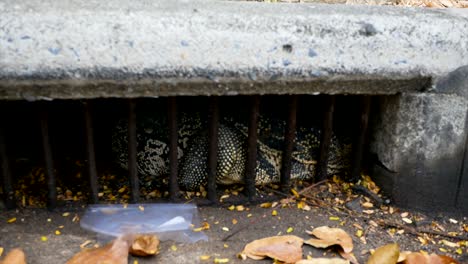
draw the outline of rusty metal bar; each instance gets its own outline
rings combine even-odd
[[[289,193],[290,187],[290,182],[292,155],[295,139],[296,126],[297,108],[297,95],[292,95],[288,97],[289,102],[288,105],[288,109],[287,126],[285,130],[284,143],[284,149],[282,155],[282,163],[280,180],[281,182],[281,190],[285,193]]]
[[[95,153],[94,136],[93,122],[91,112],[92,111],[90,102],[85,101],[83,104],[84,108],[85,129],[86,137],[86,151],[88,163],[88,171],[90,183],[90,191],[91,189],[90,201],[93,203],[98,203],[98,185],[97,174]]]
[[[250,201],[254,199],[256,195],[255,184],[256,175],[257,155],[257,133],[260,103],[260,96],[255,95],[251,97],[250,108],[250,112],[248,133],[248,137],[247,160],[245,176],[246,192]]]
[[[47,206],[50,211],[56,208],[57,204],[56,178],[55,175],[53,157],[52,151],[49,134],[49,121],[47,105],[41,103],[40,116],[40,125],[42,138],[42,142],[45,162],[46,170],[46,176],[47,180],[48,192]]]
[[[208,164],[208,182],[207,187],[208,199],[213,203],[217,202],[216,184],[217,164],[218,157],[217,153],[218,145],[218,140],[219,118],[219,104],[217,95],[210,98],[209,107],[209,126],[208,133],[209,141]]]
[[[178,151],[177,147],[178,141],[178,134],[177,111],[177,104],[176,97],[168,97],[168,113],[169,135],[169,159],[170,165],[169,192],[171,200],[177,200],[178,196],[179,189],[177,181],[178,173]]]
[[[329,151],[331,142],[333,125],[333,115],[335,107],[335,95],[330,95],[332,96],[328,96],[323,117],[322,130],[320,142],[319,153],[319,159],[317,169],[316,177],[315,181],[318,182],[326,179],[328,175],[328,171],[327,166],[328,168]]]
[[[13,209],[16,207],[13,186],[12,181],[12,177],[7,151],[5,136],[4,125],[6,120],[4,120],[5,116],[2,116],[2,122],[0,122],[0,164],[2,168],[3,182],[3,190],[4,202],[7,209]],[[3,110],[1,113],[5,113]]]
[[[365,141],[367,133],[368,122],[369,118],[371,102],[371,96],[363,96],[361,100],[361,106],[360,123],[358,129],[358,135],[356,138],[355,143],[353,147],[353,161],[352,165],[351,180],[356,183],[360,177],[362,161],[363,154]]]
[[[136,111],[136,104],[135,100],[131,99],[128,102],[129,109],[128,107],[128,164],[129,176],[131,192],[131,203],[137,203],[140,197],[139,186],[139,182],[137,170],[137,146]]]

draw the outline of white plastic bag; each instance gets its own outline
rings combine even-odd
[[[192,232],[192,226],[199,226],[197,206],[190,204],[141,204],[115,205],[90,205],[81,220],[81,227],[88,230],[96,232],[101,235],[115,237],[122,235],[131,233],[136,234],[157,234],[160,240],[173,240],[177,242],[192,243],[202,240],[207,240],[206,234],[199,232]]]

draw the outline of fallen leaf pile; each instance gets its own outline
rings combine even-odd
[[[307,231],[308,234],[316,236],[318,238],[312,238],[304,241],[302,238],[289,235],[268,237],[253,241],[247,244],[244,249],[238,256],[244,260],[248,258],[256,260],[260,260],[268,257],[283,263],[308,264],[350,264],[348,263],[359,264],[352,252],[353,250],[353,242],[351,237],[343,230],[339,228],[332,228],[325,226],[314,228],[311,232]],[[400,254],[399,244],[390,244],[377,248],[365,264],[460,264],[457,261],[447,256],[432,254],[430,255],[418,252],[403,252]],[[314,258],[302,259],[303,255],[302,248],[303,243],[318,248],[327,248],[333,246],[340,246],[338,252],[345,259],[335,258]]]
[[[452,219],[436,220],[426,219],[415,212],[406,212],[387,204],[379,193],[381,189],[367,176],[363,175],[359,183],[349,183],[336,176],[319,184],[310,184],[298,181],[291,190],[290,197],[273,202],[265,202],[259,206],[268,211],[267,216],[281,221],[286,218],[281,208],[296,208],[304,214],[309,214],[318,208],[326,214],[325,220],[334,226],[347,226],[354,230],[350,233],[363,245],[377,234],[383,233],[396,241],[404,235],[410,234],[416,238],[408,244],[419,242],[424,249],[462,257],[468,253],[468,239],[464,239],[468,234],[468,224]],[[295,239],[285,244],[281,237],[274,239],[267,238],[256,240],[239,255],[244,258],[272,258],[278,261],[294,263],[358,263],[354,254],[351,236],[339,228],[319,227],[307,233],[313,236],[306,239],[300,238],[300,246]],[[133,247],[125,249],[120,240],[101,248],[84,250],[74,257],[70,263],[79,263],[83,259],[89,259],[86,263],[101,259],[108,260],[111,264],[131,253],[138,256],[158,254],[158,242],[149,237],[132,241]],[[219,200],[227,205],[228,210],[238,214],[230,220],[231,226],[226,223],[218,225],[220,221],[204,222],[199,226],[192,226],[194,233],[216,228],[224,231],[227,235],[246,224],[247,218],[253,219],[258,216],[252,214],[251,208],[238,202],[243,190],[239,185],[225,189]],[[99,197],[100,201],[127,203],[131,191],[125,178],[108,173],[99,177]],[[451,258],[439,255],[430,255],[424,252],[398,252],[391,256],[378,257],[382,254],[367,248],[355,253],[362,257],[367,258],[369,251],[374,253],[369,260],[376,258],[380,260],[371,263],[384,263],[380,259],[386,259],[392,262],[397,254],[399,263],[443,263],[458,263]],[[45,206],[46,193],[41,194],[45,199],[28,196],[31,192],[24,186],[45,184],[44,169],[35,169],[19,183],[23,188],[15,195],[22,200],[21,205],[35,207]],[[327,252],[335,253],[343,258],[317,258],[302,260],[302,249],[303,243],[319,248],[327,248]],[[77,201],[84,197],[82,193],[62,182],[58,182],[57,190],[59,195],[58,200]],[[144,184],[140,194],[148,199],[166,197],[167,193]],[[273,184],[257,190],[266,196],[279,192],[279,186]],[[188,199],[206,196],[206,190],[202,189],[193,193],[181,192]],[[298,228],[289,224],[276,235],[287,234],[294,234]],[[225,263],[230,259],[208,255],[210,262]],[[23,219],[15,217],[4,219],[7,224],[15,225]],[[368,191],[368,194],[356,192],[357,186]],[[72,180],[81,180],[81,171]],[[42,236],[41,241],[46,243],[50,237]],[[60,228],[54,230],[57,236],[63,232]],[[78,222],[79,218],[76,213],[72,222]],[[350,222],[354,219],[367,219],[363,221]],[[62,217],[74,216],[67,212]],[[177,251],[175,244],[171,250]],[[201,260],[205,261],[206,255]],[[46,189],[43,185],[40,189]],[[295,236],[283,236],[289,238]],[[246,218],[241,217],[245,214]]]

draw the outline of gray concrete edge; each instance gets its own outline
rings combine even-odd
[[[460,92],[444,88],[452,73],[468,65],[468,10],[434,10],[415,8],[307,4],[279,4],[201,0],[187,1],[145,1],[115,0],[107,2],[93,0],[85,2],[74,0],[57,2],[27,0],[19,2],[4,0],[0,5],[0,99],[71,99],[105,97],[148,97],[184,95],[289,94],[337,94],[389,94],[426,91],[454,93]]]

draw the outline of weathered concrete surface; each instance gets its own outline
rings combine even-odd
[[[390,173],[378,168],[374,175],[387,193],[391,194],[396,203],[405,206],[427,210],[451,210],[467,203],[466,187],[467,175],[463,176],[464,149],[466,142],[467,132],[466,128],[468,105],[467,99],[456,95],[428,94],[403,94],[382,99],[379,103],[373,134],[372,150],[378,155],[383,164],[396,173]]]
[[[443,93],[447,93],[456,94],[468,98],[468,64],[467,66],[463,66],[442,77],[437,80],[435,87],[435,91]]]
[[[468,64],[468,18],[463,11],[448,11],[413,8],[300,4],[276,4],[249,2],[207,1],[137,1],[124,0],[104,1],[94,0],[88,1],[68,0],[62,1],[4,0],[0,5],[0,99],[31,99],[158,96],[175,95],[227,95],[261,93],[358,93],[389,94],[430,89],[433,80]]]
[[[461,176],[459,180],[457,192],[456,207],[460,209],[461,211],[468,212],[468,135],[466,135],[465,150],[464,148],[463,158],[464,158],[461,170]],[[466,133],[468,133],[468,118],[466,119],[465,128]],[[468,117],[468,112],[467,115]]]

